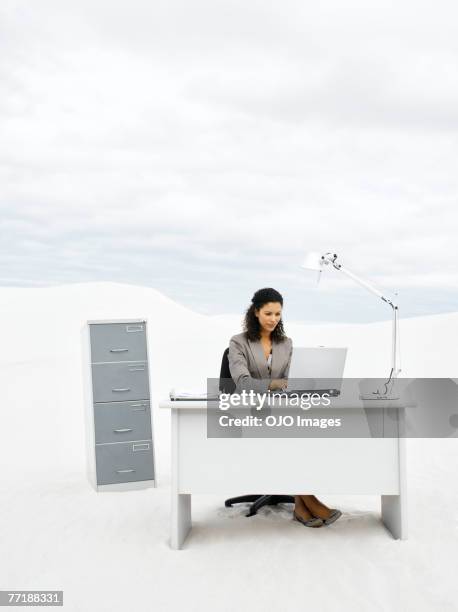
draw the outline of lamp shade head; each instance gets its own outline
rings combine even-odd
[[[322,255],[318,252],[309,252],[306,256],[304,261],[301,265],[302,268],[306,269],[320,272],[323,268],[323,264]]]

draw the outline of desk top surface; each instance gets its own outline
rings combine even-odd
[[[353,399],[349,401],[344,398],[332,398],[329,406],[320,405],[311,407],[312,410],[355,409],[368,409],[391,408],[402,409],[408,407],[414,407],[415,403],[407,403],[398,399],[393,400],[379,399],[357,400]],[[165,398],[159,401],[159,408],[166,409],[193,410],[197,410],[218,409],[218,400],[171,400]],[[302,408],[296,404],[288,404],[288,401],[284,399],[276,399],[276,401],[270,403],[267,407],[288,407],[300,409]],[[234,406],[230,405],[229,410],[247,410],[251,406]],[[252,404],[251,407],[255,408],[257,404]]]

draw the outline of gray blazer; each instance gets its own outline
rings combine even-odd
[[[256,392],[267,392],[271,379],[288,378],[293,346],[291,338],[287,338],[282,342],[272,342],[272,359],[270,376],[267,366],[267,361],[260,341],[252,341],[246,338],[245,333],[240,333],[231,337],[229,347],[229,367],[231,375],[236,385],[236,392],[252,389]]]

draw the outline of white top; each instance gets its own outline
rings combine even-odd
[[[271,367],[272,357],[272,353],[271,351],[267,359],[267,366],[269,373],[270,375],[271,373]]]

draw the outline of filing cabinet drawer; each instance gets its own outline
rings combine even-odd
[[[114,323],[112,324],[90,324],[91,362],[132,361],[147,361],[146,334],[146,327],[145,323]]]
[[[146,440],[152,438],[150,407],[149,401],[145,400],[141,401],[101,403],[94,405],[95,444],[113,442],[121,442],[131,440]]]
[[[97,481],[99,485],[154,479],[152,440],[116,443],[110,444],[96,444],[96,463]]]
[[[148,366],[146,362],[129,362],[125,363],[110,363],[92,364],[93,401],[96,403],[129,400],[133,400],[149,398]]]

